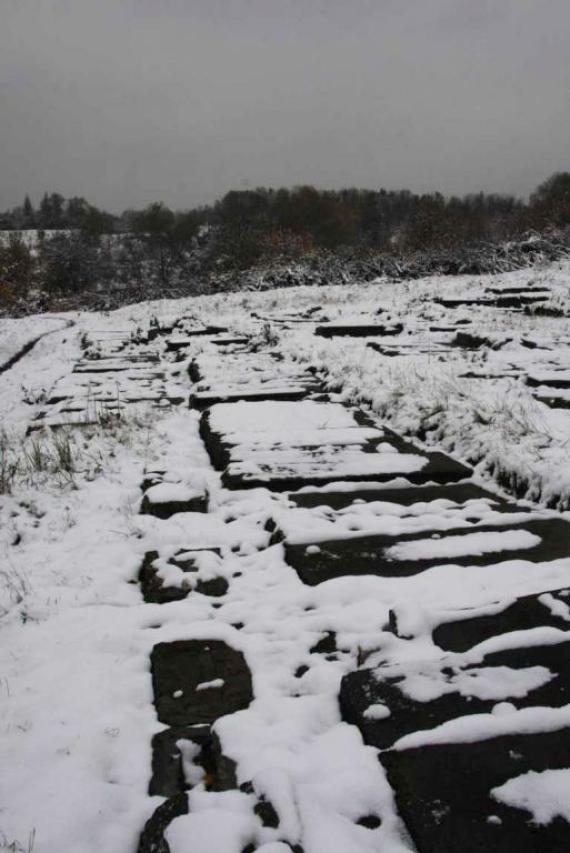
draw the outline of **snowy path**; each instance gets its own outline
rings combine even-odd
[[[4,373],[9,370],[32,350],[41,340],[54,333],[75,325],[73,320],[62,321],[54,328],[52,328],[23,342],[19,341],[17,345],[19,347],[16,351],[12,352],[7,360],[0,364],[0,374]],[[14,347],[4,339],[2,349],[9,352]],[[9,337],[9,333],[5,337]]]
[[[309,359],[314,326],[285,317],[277,343],[256,323],[210,329],[215,310],[157,331],[156,323],[99,318],[71,363],[71,342],[62,350],[45,402],[30,411],[30,440],[71,435],[79,456],[72,476],[74,488],[5,499],[2,547],[10,566],[11,592],[4,617],[0,721],[0,783],[0,831],[9,843],[35,832],[34,853],[118,851],[266,853],[447,853],[565,848],[568,837],[566,792],[570,765],[570,535],[566,515],[507,497],[481,481],[463,461],[406,438],[334,382],[333,351],[347,365],[331,327]],[[396,332],[378,346],[400,348],[402,355],[371,353],[385,372],[387,360],[422,357],[424,338]],[[548,380],[539,352],[510,352],[508,369]],[[507,358],[491,336],[486,369],[505,370]],[[361,318],[351,353],[367,351]],[[451,349],[445,337],[438,342],[443,358]]]

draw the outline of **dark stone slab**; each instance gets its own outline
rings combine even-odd
[[[338,336],[363,337],[399,335],[403,330],[403,324],[397,323],[392,325],[376,324],[370,324],[366,325],[362,324],[355,325],[334,323],[329,325],[320,325],[315,328],[315,335],[330,338]]]
[[[188,366],[188,373],[190,380],[194,383],[200,382],[204,380],[204,376],[197,361],[195,360],[191,360]]]
[[[558,409],[570,409],[570,397],[566,397],[554,394],[535,394],[534,396],[537,401],[542,403],[551,408]]]
[[[188,500],[178,501],[151,502],[145,494],[143,496],[140,510],[141,514],[147,514],[162,519],[166,519],[177,513],[186,512],[208,512],[208,499],[207,495],[199,495]]]
[[[426,454],[428,460],[426,465],[419,470],[405,473],[400,475],[396,472],[382,473],[374,472],[369,475],[343,473],[341,477],[331,464],[328,469],[323,465],[323,473],[317,476],[297,475],[293,472],[284,476],[269,473],[266,478],[240,474],[234,475],[227,471],[222,474],[222,483],[225,488],[238,489],[264,487],[274,491],[295,491],[311,485],[324,485],[341,480],[345,482],[364,482],[368,480],[378,482],[388,482],[401,475],[412,484],[421,484],[427,482],[450,483],[468,478],[472,473],[471,469],[439,452],[431,452]],[[418,453],[417,449],[409,452]]]
[[[145,602],[162,604],[184,599],[188,595],[190,590],[182,587],[165,587],[161,578],[157,574],[157,570],[153,567],[153,562],[160,557],[157,551],[152,551],[146,553],[141,567],[139,571],[139,580],[141,587],[141,591]]]
[[[380,759],[387,771],[389,780],[395,791],[397,807],[419,853],[562,853],[568,849],[570,827],[563,819],[555,818],[549,825],[537,825],[531,822],[529,813],[501,804],[490,796],[491,789],[502,785],[510,779],[527,772],[570,768],[570,728],[548,733],[504,736],[473,743],[435,745],[382,753]]]
[[[212,752],[212,737],[209,726],[183,727],[169,728],[154,735],[152,742],[152,774],[149,786],[149,796],[155,796],[172,797],[190,788],[184,777],[182,763],[182,757],[180,749],[176,744],[180,741],[191,741],[201,749],[194,762],[204,769],[206,776],[212,777],[214,773],[214,764]]]
[[[228,336],[220,338],[212,338],[211,343],[217,346],[240,345],[244,345],[248,343],[249,339],[248,337],[238,336]]]
[[[195,591],[201,594],[213,597],[221,597],[227,593],[229,586],[228,581],[222,576],[205,580],[199,579],[196,586]]]
[[[488,565],[518,559],[533,562],[550,561],[570,556],[570,524],[560,519],[526,520],[522,517],[520,522],[506,525],[484,525],[467,528],[460,527],[442,531],[427,531],[395,537],[380,535],[370,535],[315,543],[320,549],[315,553],[307,553],[308,543],[300,545],[285,544],[285,559],[297,572],[304,583],[312,586],[335,577],[367,574],[388,577],[406,577],[422,572],[434,566],[448,564],[468,566]],[[396,560],[385,553],[391,546],[438,537],[438,542],[450,536],[462,537],[475,533],[491,532],[496,533],[509,530],[524,530],[542,538],[535,546],[526,549],[490,552],[482,555],[472,554],[450,557],[433,557],[417,560]]]
[[[243,655],[219,640],[182,640],[157,644],[152,650],[151,663],[154,699],[159,721],[170,726],[188,726],[203,723],[210,724],[220,717],[247,707],[253,698],[251,676]],[[197,690],[198,685],[210,682],[223,678],[224,686]]]
[[[495,339],[462,330],[457,332],[452,341],[452,344],[463,349],[473,350],[485,347],[497,350],[501,348],[513,338],[506,337],[502,339]]]
[[[468,319],[457,319],[453,325],[433,325],[429,327],[429,332],[438,332],[440,333],[453,332],[457,331],[460,325],[466,325],[471,324],[472,320]]]
[[[204,771],[202,782],[208,791],[225,791],[237,788],[236,763],[223,754],[219,738],[208,725],[194,726],[169,728],[155,735],[152,740],[152,775],[149,787],[149,794],[170,797],[188,790],[192,787],[184,778],[182,755],[179,743],[183,741],[190,742],[198,747],[199,751],[192,762]]]
[[[484,292],[493,294],[504,295],[514,294],[523,295],[531,294],[535,296],[538,292],[542,296],[550,296],[550,291],[543,286],[521,285],[514,285],[509,287],[486,287]]]
[[[552,680],[523,697],[485,700],[472,696],[463,696],[459,692],[447,693],[433,700],[421,702],[407,696],[398,686],[401,676],[391,676],[388,669],[366,670],[360,670],[349,674],[342,679],[339,701],[343,719],[347,722],[357,725],[366,743],[380,749],[389,748],[400,738],[415,731],[431,729],[449,720],[472,714],[490,713],[497,701],[512,701],[517,708],[537,706],[560,707],[570,702],[570,640],[554,645],[512,649],[488,655],[474,668],[489,667],[507,667],[515,669],[540,666],[548,668],[555,676]],[[372,704],[382,703],[390,709],[390,716],[380,720],[367,719],[364,712]],[[453,676],[454,669],[442,670],[448,679]],[[466,667],[463,671],[468,672],[475,667]]]
[[[213,465],[216,469],[221,471],[231,462],[232,452],[238,446],[225,435],[212,429],[209,412],[205,411],[201,416],[199,430]],[[365,413],[355,411],[354,426],[374,428],[381,431],[381,437],[377,440],[369,440],[363,441],[362,446],[367,452],[374,452],[380,441],[389,440],[395,447],[398,440],[397,435],[383,428],[378,428]],[[283,437],[283,444],[287,447],[297,450],[319,450],[324,442],[320,439],[317,444],[314,440],[304,439],[296,440],[290,444],[288,442],[290,438],[285,431]],[[348,446],[345,438],[338,442],[325,431],[323,433],[327,446],[336,447]],[[325,396],[321,401],[326,403],[329,399]],[[259,434],[259,438],[263,439],[263,434]],[[404,452],[417,452],[410,450]]]
[[[543,593],[521,597],[493,615],[478,615],[475,609],[471,614],[467,613],[465,618],[439,625],[434,631],[432,636],[435,643],[445,651],[464,652],[473,646],[494,636],[514,631],[525,630],[545,625],[564,630],[570,630],[570,622],[559,616],[554,615],[548,607],[539,601]],[[569,591],[567,589],[553,591],[549,593],[566,605],[570,605],[570,597],[560,594]]]
[[[186,794],[179,794],[170,798],[158,807],[144,826],[136,853],[170,853],[170,847],[164,837],[165,831],[175,818],[188,814],[189,808]]]
[[[549,294],[537,295],[530,295],[519,294],[517,295],[512,295],[496,296],[495,301],[496,306],[502,308],[512,308],[517,309],[527,305],[543,302],[549,298]]]
[[[531,387],[538,387],[545,386],[550,388],[565,389],[570,389],[570,371],[564,368],[561,372],[560,378],[554,375],[555,371],[550,371],[547,379],[541,379],[540,376],[536,377],[531,374],[526,376],[526,384]]]
[[[162,579],[158,575],[157,570],[152,564],[160,557],[157,551],[146,552],[139,574],[141,589],[145,602],[163,604],[184,599],[190,594],[191,590],[190,586],[164,586]],[[205,580],[199,579],[194,587],[195,591],[205,595],[216,597],[225,595],[229,588],[228,581],[221,576]],[[199,569],[197,555],[205,550],[219,554],[211,549],[196,549],[192,551],[185,551],[185,560],[171,558],[168,562],[177,567],[184,573],[196,573]]]
[[[556,371],[548,371],[548,378],[544,379],[541,379],[540,374],[537,376],[533,376],[532,373],[526,376],[526,384],[533,388],[538,388],[542,385],[545,385],[549,388],[560,388],[565,389],[570,388],[570,370],[566,369],[562,369],[559,377],[555,375]]]
[[[191,328],[189,329],[184,327],[183,324],[178,323],[174,326],[181,329],[179,338],[170,339],[166,343],[168,349],[177,349],[176,345],[180,344],[183,346],[187,345],[187,339],[206,336],[212,336],[220,334],[225,334],[229,331],[227,327],[213,325],[209,325],[202,327]]]
[[[242,389],[238,389],[225,393],[221,392],[217,393],[215,389],[191,394],[189,402],[190,407],[202,411],[218,403],[228,403],[242,401],[250,402],[273,401],[296,401],[304,399],[309,394],[320,391],[320,386],[312,383],[299,388],[297,384],[290,388],[275,389],[244,385]],[[282,385],[288,385],[285,380]]]
[[[447,308],[452,308],[480,306],[492,307],[496,301],[489,297],[480,296],[482,297],[451,297],[447,298],[441,297],[436,298],[432,301]]]
[[[312,654],[332,654],[338,651],[336,643],[336,636],[335,632],[327,631],[321,638],[309,651]]]
[[[469,500],[479,500],[484,499],[493,502],[493,509],[500,511],[513,511],[513,506],[501,498],[471,482],[446,485],[434,484],[395,488],[362,488],[357,491],[311,491],[295,492],[289,495],[289,499],[297,506],[309,508],[325,505],[335,509],[342,509],[351,505],[356,501],[363,502],[383,501],[408,506],[421,502],[429,502],[442,499],[449,500],[462,504]]]
[[[324,458],[319,454],[319,466],[322,471],[317,474],[296,473],[293,465],[287,465],[287,471],[280,470],[279,450],[275,452],[275,471],[271,472],[271,464],[265,465],[263,475],[256,476],[249,472],[245,473],[226,470],[221,477],[224,487],[239,489],[261,487],[281,491],[297,490],[309,485],[323,485],[341,480],[349,482],[362,482],[366,481],[387,482],[401,475],[396,471],[379,473],[371,467],[371,473],[365,476],[360,472],[353,475],[347,472],[340,475],[336,465],[338,461],[332,452],[330,459]],[[365,442],[361,448],[362,452],[374,454],[379,443],[388,442],[399,452],[417,455],[427,461],[421,469],[401,474],[410,483],[445,483],[462,481],[472,475],[471,469],[442,453],[422,451],[386,427],[382,427],[382,437]],[[232,450],[240,448],[224,434],[211,429],[209,413],[205,411],[200,420],[200,433],[215,468],[223,471],[232,461]],[[379,428],[366,413],[355,409],[353,413],[355,426]],[[294,448],[300,451],[321,450],[323,445],[296,443]],[[254,450],[250,456],[239,457],[234,453],[236,463],[240,461],[255,461]],[[287,445],[287,435],[284,431],[282,444]],[[348,443],[344,440],[339,447]]]

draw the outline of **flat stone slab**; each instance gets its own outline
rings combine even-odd
[[[366,347],[387,357],[398,357],[424,355],[434,355],[446,353],[454,351],[455,347],[450,344],[435,342],[429,345],[427,342],[410,344],[395,344],[381,343],[373,341],[367,343]]]
[[[193,591],[214,597],[225,596],[229,586],[227,579],[215,572],[220,559],[219,553],[211,549],[190,549],[182,552],[168,559],[161,559],[158,551],[150,551],[145,554],[139,573],[139,581],[145,602],[163,604],[184,599]]]
[[[175,818],[188,814],[189,809],[188,800],[186,793],[181,793],[169,798],[157,808],[146,823],[140,837],[137,853],[170,853],[170,847],[164,836],[168,827]]]
[[[151,656],[151,667],[155,707],[159,721],[169,726],[193,726],[199,724],[211,724],[220,717],[248,707],[253,697],[251,675],[243,655],[220,640],[181,640],[168,643],[160,643],[154,646]]]
[[[310,508],[324,505],[336,509],[342,509],[357,503],[366,503],[378,501],[393,503],[408,506],[418,503],[429,503],[436,500],[449,500],[461,505],[470,500],[488,500],[496,511],[512,511],[512,506],[501,498],[470,482],[465,483],[441,484],[432,484],[413,486],[407,484],[400,487],[390,487],[359,485],[353,489],[336,491],[327,489],[315,490],[306,490],[290,493],[289,498],[297,507]]]
[[[183,774],[182,753],[179,742],[196,746],[196,756],[192,762],[202,768],[205,774],[211,775],[213,769],[212,740],[210,726],[206,725],[168,728],[154,735],[152,741],[152,773],[149,785],[149,796],[172,797],[192,787]]]
[[[226,488],[264,487],[275,490],[294,490],[309,485],[319,485],[341,481],[388,481],[402,475],[410,482],[445,482],[462,480],[471,475],[471,470],[441,453],[423,453],[388,429],[376,427],[364,413],[352,410],[340,404],[314,400],[305,400],[298,402],[277,402],[222,404],[213,406],[201,419],[200,432],[215,467],[225,469],[221,480]],[[362,427],[378,430],[376,436],[363,439]]]
[[[498,702],[512,702],[517,708],[538,707],[562,707],[570,701],[570,639],[556,644],[516,648],[486,655],[476,666],[445,665],[446,661],[430,661],[423,665],[409,662],[405,665],[352,672],[342,679],[339,701],[343,720],[357,725],[366,743],[380,749],[391,747],[401,738],[417,731],[428,730],[459,717],[477,714],[490,714]]]
[[[527,773],[570,768],[570,728],[561,729],[555,732],[503,736],[475,742],[440,744],[382,753],[380,757],[396,795],[396,804],[419,853],[561,853],[568,849],[569,825],[564,819],[556,818],[545,824],[534,824],[528,811],[509,806],[498,800],[490,793],[512,779]]]
[[[486,607],[482,613],[481,608],[465,613],[464,617],[441,624],[434,630],[432,636],[435,643],[444,651],[463,652],[484,641],[496,636],[514,631],[525,630],[547,625],[562,630],[570,630],[570,592],[568,588],[520,597],[513,602],[502,602]]]
[[[267,383],[259,385],[254,383],[235,386],[215,388],[205,391],[200,391],[192,393],[189,401],[190,407],[202,411],[216,404],[243,401],[253,402],[266,401],[296,401],[303,400],[307,395],[320,391],[320,386],[316,383],[301,383],[279,384]]]
[[[213,353],[202,353],[191,360],[189,367],[189,375],[193,382],[202,383],[201,387],[195,390],[207,390],[211,387],[229,384],[261,384],[267,382],[301,382],[314,381],[313,372],[309,370],[304,370],[296,363],[281,359],[278,353],[266,352],[233,351],[221,353],[217,351]]]
[[[206,493],[189,487],[181,483],[159,482],[146,489],[142,499],[140,510],[141,514],[148,514],[162,519],[166,519],[177,513],[184,512],[208,512],[208,497]]]
[[[400,335],[403,330],[403,324],[399,323],[388,325],[384,324],[356,323],[329,323],[320,325],[315,328],[315,335],[330,338],[338,336],[361,337],[386,336]]]
[[[470,296],[458,296],[456,297],[438,297],[433,300],[436,303],[448,308],[470,307],[475,306],[492,307],[496,304],[496,300],[488,296],[468,297]]]
[[[215,337],[211,339],[211,343],[217,346],[244,345],[248,343],[250,339],[244,336],[234,336],[228,335],[224,336],[220,335],[219,337]]]
[[[374,535],[339,539],[299,545],[285,543],[285,559],[297,572],[304,583],[313,586],[333,578],[355,575],[374,575],[384,577],[405,577],[419,573],[435,566],[447,564],[466,566],[477,566],[499,564],[504,561],[521,560],[538,563],[570,556],[570,524],[560,519],[525,520],[522,512],[521,522],[456,528],[395,536]]]
[[[543,387],[538,391],[534,395],[535,400],[544,404],[551,408],[558,409],[570,409],[570,389],[565,391],[560,389],[557,394],[555,391],[549,392]]]
[[[549,388],[566,389],[570,389],[570,369],[566,368],[548,370],[548,369],[537,370],[527,373],[526,380],[527,385],[534,387],[546,386]]]

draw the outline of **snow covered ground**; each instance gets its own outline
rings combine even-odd
[[[342,719],[338,701],[341,679],[361,665],[405,666],[409,697],[442,695],[452,689],[491,700],[495,709],[401,737],[394,749],[487,737],[510,731],[552,731],[570,725],[569,708],[517,708],[511,703],[550,682],[549,669],[540,666],[490,679],[458,675],[450,689],[429,632],[465,608],[492,609],[521,597],[570,587],[570,557],[537,563],[517,557],[467,571],[458,557],[533,548],[539,535],[511,529],[512,517],[483,501],[459,507],[443,500],[404,507],[382,497],[382,483],[375,500],[343,509],[294,507],[282,490],[225,488],[200,434],[200,412],[186,405],[193,388],[186,369],[190,360],[204,367],[203,390],[237,394],[268,381],[277,392],[318,378],[330,393],[330,405],[359,406],[373,421],[356,426],[350,409],[329,408],[318,400],[296,408],[256,408],[254,423],[230,402],[212,410],[211,426],[231,448],[230,474],[268,476],[272,470],[303,471],[320,482],[301,450],[310,445],[311,458],[357,480],[335,488],[357,489],[367,442],[380,442],[370,460],[378,477],[420,472],[432,450],[442,451],[475,468],[474,483],[499,496],[517,495],[535,520],[570,518],[570,408],[563,408],[570,367],[570,318],[486,305],[491,290],[548,289],[546,306],[564,310],[570,303],[570,264],[556,266],[495,276],[223,295],[131,305],[107,315],[82,313],[0,321],[0,365],[46,331],[51,332],[0,377],[1,442],[0,447],[0,784],[0,850],[135,852],[142,827],[163,799],[148,796],[152,736],[164,729],[155,712],[149,659],[154,645],[181,640],[220,640],[243,654],[252,675],[254,699],[248,707],[224,717],[215,726],[225,756],[237,763],[237,782],[244,790],[212,791],[189,756],[185,776],[198,781],[190,793],[190,813],[173,820],[166,834],[172,853],[201,853],[205,850],[324,853],[401,853],[414,849],[374,746],[365,745],[360,730]],[[352,536],[454,530],[473,524],[508,528],[441,539],[396,543],[389,559],[435,561],[426,571],[406,577],[346,574],[310,587],[288,562],[275,530],[316,557],[323,539]],[[140,345],[141,364],[101,386],[72,367],[123,359],[122,343],[154,323],[169,324],[187,318],[173,339],[195,326],[213,323],[254,338],[254,349],[245,360],[198,336],[177,356],[160,337]],[[492,790],[495,801],[532,812],[539,824],[568,815],[567,769],[524,773]],[[207,548],[188,597],[165,604],[144,602],[137,580],[144,555],[156,551],[163,583],[182,583],[170,558],[181,550],[199,554]],[[91,427],[27,431],[45,409],[58,404],[58,417],[71,416],[65,404],[48,402],[71,385],[100,404]],[[167,519],[140,512],[144,472],[162,471],[149,496],[161,504],[207,494],[208,511],[176,512]],[[397,335],[328,338],[314,331],[332,323],[404,326]],[[262,824],[254,808],[265,797],[280,817],[278,828]],[[206,595],[195,585],[223,577],[229,586],[221,597]],[[434,300],[478,297],[484,304],[449,307]],[[367,709],[370,721],[382,721],[391,711],[380,702]],[[561,629],[541,628],[540,642],[561,643]],[[401,449],[384,428],[415,441],[415,450]],[[336,648],[319,654],[313,648],[334,633]],[[205,694],[224,687],[214,678],[199,685]],[[458,671],[477,660],[452,653]],[[149,399],[128,400],[133,388],[143,387]],[[399,633],[387,629],[391,610],[398,617]],[[557,597],[549,606],[560,613],[565,602]]]

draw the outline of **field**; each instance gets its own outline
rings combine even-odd
[[[570,818],[570,708],[568,671],[570,604],[570,264],[565,262],[499,275],[238,293],[142,303],[107,313],[73,312],[0,322],[0,850],[42,853],[140,852],[317,853],[440,853],[561,848]]]

